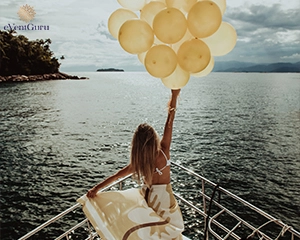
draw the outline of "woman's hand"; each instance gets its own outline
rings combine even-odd
[[[173,96],[176,96],[176,98],[179,94],[181,90],[182,89],[172,89],[171,91]]]
[[[95,188],[90,189],[87,194],[87,197],[90,198],[94,198],[96,195],[98,191],[98,189],[94,187]]]

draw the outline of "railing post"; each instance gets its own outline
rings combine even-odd
[[[93,236],[91,228],[89,221],[88,219],[87,224],[89,232],[90,240],[93,240]]]
[[[202,178],[201,182],[202,180],[202,191],[203,205],[203,211],[206,215],[206,205],[205,190],[205,182]],[[204,218],[204,225],[205,227],[207,223],[207,219],[205,216]],[[207,238],[208,240],[208,235]]]

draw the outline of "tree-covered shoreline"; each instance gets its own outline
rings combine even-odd
[[[55,58],[53,53],[50,49],[51,40],[49,39],[44,40],[40,39],[34,40],[30,40],[23,35],[17,35],[16,31],[13,30],[5,31],[0,30],[0,82],[21,81],[37,81],[41,80],[64,79],[87,79],[85,78],[80,78],[76,76],[71,76],[67,74],[59,72],[60,63],[59,63],[57,58]]]
[[[0,76],[19,75],[31,75],[40,74],[55,73],[59,71],[60,64],[57,58],[55,58],[53,53],[50,49],[51,40],[49,39],[44,40],[40,39],[35,40],[31,41],[23,35],[17,35],[15,31],[0,31],[0,52],[1,56],[0,61]]]

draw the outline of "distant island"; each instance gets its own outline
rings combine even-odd
[[[104,69],[97,69],[97,72],[124,72],[124,70],[122,69],[108,68]]]
[[[257,72],[267,73],[265,72],[274,73],[299,73],[300,71],[300,62],[293,63],[285,62],[273,63],[265,64],[261,64],[245,62],[231,61],[227,61],[229,62],[217,62],[215,63],[214,72],[254,72],[252,73]]]

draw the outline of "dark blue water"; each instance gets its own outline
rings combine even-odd
[[[146,73],[81,73],[91,78],[87,80],[57,81],[0,84],[0,141],[1,239],[16,239],[75,203],[77,198],[83,194],[96,183],[128,162],[131,137],[136,126],[142,122],[149,122],[162,134],[170,92],[157,79],[153,79]],[[182,91],[175,121],[172,148],[172,158],[228,189],[299,230],[300,224],[300,74],[276,74],[212,73],[204,79],[192,79]]]

